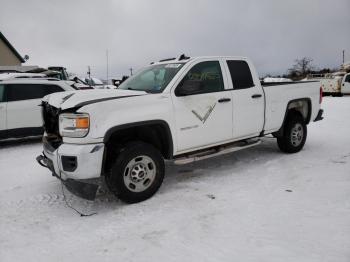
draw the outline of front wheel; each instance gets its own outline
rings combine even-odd
[[[164,177],[164,161],[162,156],[158,150],[151,145],[141,142],[133,142],[126,145],[124,149],[120,152],[113,165],[110,172],[106,178],[107,185],[114,194],[123,201],[129,203],[134,203],[143,201],[149,198],[155,194],[161,185]]]
[[[300,151],[303,147],[305,143],[307,135],[307,127],[303,118],[299,115],[293,115],[287,119],[287,123],[286,123],[284,131],[283,136],[277,138],[277,142],[279,147],[282,152],[291,153],[295,153]]]

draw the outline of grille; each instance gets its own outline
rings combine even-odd
[[[42,105],[42,112],[44,124],[44,128],[47,134],[58,135],[59,135],[58,119],[59,115],[59,111],[58,109],[54,107],[49,105],[47,102],[43,102]]]
[[[46,138],[46,142],[56,149],[62,142],[62,138],[59,134],[59,114],[60,110],[50,105],[46,102],[42,102],[42,113],[44,125],[44,129],[47,134]]]

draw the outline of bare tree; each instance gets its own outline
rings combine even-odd
[[[296,61],[292,68],[288,70],[289,72],[289,76],[294,79],[299,79],[304,77],[314,69],[314,67],[312,64],[313,59],[312,59],[308,57],[302,57],[304,58],[294,60]]]

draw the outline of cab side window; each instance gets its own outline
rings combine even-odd
[[[201,81],[203,88],[203,93],[219,92],[224,90],[224,86],[221,69],[219,61],[208,61],[202,62],[197,64],[193,66],[180,83],[181,86],[185,81],[190,80],[194,80]]]
[[[232,81],[233,87],[233,89],[243,89],[253,87],[254,85],[251,72],[249,66],[246,61],[232,60],[228,60],[227,63],[230,73]]]

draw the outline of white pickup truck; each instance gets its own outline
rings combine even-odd
[[[284,152],[295,153],[303,148],[307,134],[307,125],[312,121],[321,120],[323,111],[320,107],[322,96],[319,82],[302,82],[272,83],[262,86],[250,60],[242,57],[202,57],[190,58],[183,55],[176,59],[168,59],[149,65],[127,80],[116,90],[92,90],[68,92],[53,94],[44,98],[42,104],[45,133],[43,139],[43,154],[37,157],[37,162],[51,170],[53,175],[63,181],[67,188],[79,196],[94,200],[99,182],[103,177],[111,191],[124,201],[130,203],[142,201],[150,197],[159,189],[164,177],[164,160],[172,160],[179,164],[184,164],[253,146],[259,144],[261,137],[270,134],[277,138],[278,147]]]

